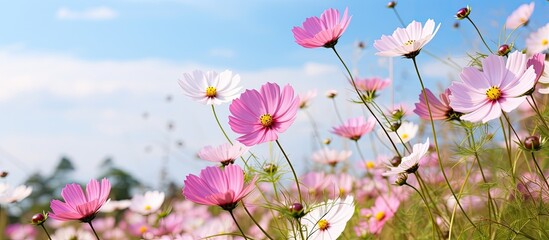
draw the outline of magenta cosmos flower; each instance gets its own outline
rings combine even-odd
[[[191,174],[187,176],[184,182],[183,195],[189,200],[199,204],[215,206],[219,206],[225,210],[230,211],[235,208],[238,202],[252,191],[255,186],[256,177],[253,178],[248,185],[244,185],[244,172],[239,166],[234,164],[226,166],[222,169],[218,167],[207,167],[200,172],[200,176],[198,176]]]
[[[322,13],[320,18],[316,17],[316,16],[308,18],[303,22],[303,27],[294,27],[292,30],[295,39],[298,44],[306,48],[310,48],[323,47],[330,48],[336,45],[338,40],[346,29],[352,17],[348,17],[348,10],[346,7],[342,18],[340,19],[339,11],[335,9],[327,9]]]
[[[389,57],[402,56],[409,58],[413,58],[418,55],[420,51],[434,36],[437,32],[440,26],[440,22],[435,30],[435,23],[432,19],[428,19],[423,28],[421,23],[413,21],[405,28],[398,28],[393,32],[392,36],[383,35],[380,40],[375,40],[374,46],[378,51],[375,55]]]
[[[99,210],[107,200],[111,189],[111,183],[105,178],[103,178],[100,184],[95,178],[90,180],[86,187],[86,193],[84,193],[81,186],[75,183],[68,184],[62,189],[61,194],[65,202],[62,202],[58,200],[52,200],[50,206],[53,211],[49,213],[49,217],[60,221],[79,220],[83,222],[90,222],[96,215]]]
[[[249,148],[239,143],[229,144],[231,143],[226,143],[215,147],[211,146],[207,146],[201,149],[198,153],[198,155],[201,159],[213,162],[218,162],[222,164],[222,165],[226,165],[233,164],[236,159],[246,152]]]
[[[449,97],[451,93],[449,89],[447,89],[438,96],[440,96],[440,100],[436,98],[434,94],[430,90],[426,88],[425,92],[427,96],[433,120],[455,120],[459,119],[459,113],[454,112],[450,106],[450,102]],[[430,119],[428,108],[422,91],[419,95],[419,103],[416,103],[413,112],[417,114],[420,118],[428,120]]]
[[[369,132],[373,129],[375,125],[375,121],[373,118],[369,118],[367,122],[361,115],[361,117],[351,118],[347,120],[344,124],[339,126],[333,127],[332,132],[333,133],[342,137],[348,138],[352,140],[357,141],[361,138],[361,136]]]
[[[286,85],[281,92],[280,87],[274,83],[267,83],[262,86],[260,90],[247,90],[238,98],[234,100],[229,107],[231,115],[229,117],[229,125],[233,131],[243,135],[236,140],[247,146],[251,146],[265,142],[273,141],[278,139],[278,134],[284,132],[295,120],[299,104],[299,97],[295,96],[293,88],[289,85]]]
[[[532,14],[534,10],[534,6],[535,6],[534,2],[529,3],[531,4],[522,4],[521,6],[511,13],[507,19],[505,24],[507,29],[515,29],[519,27],[524,25],[525,26],[527,25]]]
[[[526,68],[527,58],[525,54],[516,51],[509,55],[506,63],[505,58],[501,56],[491,55],[481,61],[483,72],[474,67],[468,67],[464,68],[460,75],[462,82],[453,82],[450,88],[452,95],[450,95],[450,106],[456,111],[464,113],[460,118],[467,121],[476,122],[482,121],[484,123],[501,116],[502,111],[509,112],[517,108],[525,99],[523,95],[531,89],[535,85],[536,76],[533,66]]]

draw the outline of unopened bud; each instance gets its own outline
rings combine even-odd
[[[529,136],[525,138],[524,143],[524,147],[527,149],[536,151],[541,149],[540,139],[539,136]]]
[[[505,56],[511,51],[511,47],[509,45],[505,44],[501,45],[498,49],[497,54],[500,56]]]
[[[46,220],[47,218],[47,214],[45,217],[45,215],[41,213],[38,213],[32,216],[32,221],[31,219],[32,224],[39,225],[43,224]]]
[[[395,184],[399,186],[401,186],[405,184],[406,184],[408,176],[409,175],[405,173],[402,173],[398,174],[396,181],[395,179]]]
[[[8,176],[8,172],[7,171],[3,171],[1,172],[0,173],[0,178],[4,178]]]
[[[277,169],[277,166],[274,164],[270,163],[266,163],[263,167],[263,170],[267,173],[272,174],[276,173]]]
[[[335,98],[337,95],[337,91],[333,90],[329,90],[328,92],[327,90],[326,96],[329,98]]]
[[[469,16],[470,12],[471,12],[471,8],[468,6],[463,8],[462,8],[457,11],[456,16],[455,14],[456,19],[461,20]]]
[[[401,161],[401,157],[397,156],[394,156],[390,161],[390,162],[393,167],[398,167],[396,166],[400,165]]]
[[[304,210],[304,208],[302,204],[300,203],[293,203],[293,204],[289,206],[289,209],[291,216],[297,219],[302,217],[305,215]]]
[[[390,1],[389,3],[388,1],[387,8],[394,8],[396,5],[397,4],[396,1]]]

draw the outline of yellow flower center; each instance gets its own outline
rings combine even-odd
[[[545,46],[549,44],[549,40],[547,39],[542,39],[541,43],[544,47]]]
[[[519,20],[520,22],[524,24],[527,20],[526,18],[521,17]]]
[[[325,219],[323,219],[319,221],[318,224],[320,230],[323,231],[329,228],[330,226],[329,222]]]
[[[379,221],[383,219],[385,216],[385,212],[383,211],[379,211],[381,212],[377,212],[375,215],[375,219]]]
[[[370,161],[366,162],[366,167],[369,169],[373,169],[375,166],[374,162]]]
[[[486,90],[486,94],[487,98],[493,101],[498,100],[501,96],[501,91],[498,86],[493,86]]]
[[[271,115],[269,114],[264,114],[260,117],[260,121],[263,126],[268,128],[269,126],[270,128],[273,123],[273,119]]]
[[[145,205],[144,209],[147,211],[149,211],[153,208],[149,205]]]
[[[407,139],[408,139],[409,135],[407,133],[403,133],[401,136],[401,137],[403,141]]]
[[[145,234],[143,233],[147,232],[147,230],[148,230],[146,226],[142,226],[139,228],[139,232],[142,234]]]
[[[206,96],[211,98],[216,96],[217,92],[216,93],[216,88],[212,86],[210,86],[206,88]]]
[[[415,41],[416,40],[409,40],[404,43],[405,46],[413,44]]]

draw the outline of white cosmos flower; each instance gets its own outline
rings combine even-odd
[[[540,78],[538,82],[541,83],[545,84],[549,84],[549,61],[545,61],[544,70],[541,77]],[[549,94],[549,87],[544,87],[546,88],[542,88],[538,89],[538,92],[544,94]]]
[[[528,53],[530,54],[541,53],[548,49],[549,49],[549,23],[544,26],[540,28],[535,32],[531,33],[526,40],[526,44]]]
[[[302,224],[307,232],[304,234],[307,239],[318,239],[320,240],[337,239],[345,229],[347,223],[353,215],[355,211],[355,205],[353,196],[348,196],[343,200],[340,198],[334,200],[330,200],[313,207],[313,209],[303,217],[301,219]]]
[[[196,69],[192,74],[184,73],[184,78],[179,80],[179,84],[183,90],[184,94],[199,102],[209,105],[215,104],[217,105],[222,103],[231,101],[240,95],[241,86],[239,86],[240,80],[240,75],[231,73],[233,71],[225,70],[219,74],[214,71],[210,71],[204,72]]]
[[[414,144],[412,152],[410,155],[406,156],[401,159],[401,163],[396,167],[389,166],[390,170],[389,170],[381,175],[386,176],[397,175],[401,173],[412,173],[416,171],[419,166],[419,162],[426,154],[429,148],[429,138],[427,138],[426,142],[422,144],[423,143]]]
[[[224,165],[232,164],[236,159],[249,150],[249,147],[244,145],[239,142],[235,141],[233,144],[227,143],[222,144],[215,147],[213,146],[207,146],[201,149],[197,154],[201,159],[213,162],[218,162]]]
[[[352,152],[350,151],[342,150],[344,151],[339,151],[325,147],[324,148],[319,150],[314,153],[313,153],[312,157],[313,161],[323,164],[326,164],[334,166],[339,162],[345,161],[346,160],[351,156]]]
[[[428,19],[423,28],[421,23],[413,21],[405,28],[397,28],[391,36],[382,35],[381,39],[374,41],[374,46],[378,51],[375,55],[389,57],[402,56],[409,58],[415,57],[426,44],[431,41],[431,40],[437,32],[440,26],[440,22],[435,30],[435,23],[432,19]]]
[[[90,232],[86,231],[82,229],[78,229],[78,230],[71,226],[67,227],[61,228],[57,230],[56,230],[54,235],[51,236],[52,240],[69,240],[73,239],[84,240],[94,240],[95,236]]]
[[[115,211],[127,209],[132,203],[132,201],[130,200],[119,200],[117,201],[111,200],[109,201],[108,201],[101,207],[99,211],[102,212],[113,212]]]
[[[131,211],[144,215],[148,215],[157,211],[161,206],[164,201],[165,196],[163,192],[155,191],[149,191],[142,195],[136,195],[132,198],[130,207],[129,207]]]
[[[8,184],[4,183],[0,183],[0,204],[7,204],[21,201],[27,197],[32,193],[32,187],[29,187],[25,185],[21,185],[14,188],[13,188]]]
[[[419,126],[418,125],[411,122],[403,122],[397,130],[396,132],[389,132],[389,136],[394,143],[406,143],[408,142],[415,137],[418,131]],[[399,138],[400,135],[400,140]]]

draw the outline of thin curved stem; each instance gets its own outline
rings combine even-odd
[[[549,127],[545,119],[541,113],[541,112],[537,104],[533,95],[530,95],[530,97],[532,100],[533,105],[531,104],[530,104],[531,106],[538,115],[540,119],[546,128],[549,130]],[[530,102],[527,97],[528,104]]]
[[[237,226],[239,230],[242,235],[243,238],[244,236],[244,239],[248,239],[244,233],[242,229],[238,223],[234,215],[232,210],[228,210],[232,218]]]
[[[337,51],[334,46],[332,49],[340,61],[343,65],[347,72],[351,81],[353,87],[358,97],[366,107],[368,110],[376,120],[384,132],[391,143],[395,151],[399,157],[402,157],[398,149],[393,141],[390,137],[387,131],[384,126],[379,119],[374,113],[370,106],[366,103],[364,99],[361,95],[357,87],[356,86],[354,79],[351,72]]]
[[[220,122],[216,113],[214,105],[212,104],[211,106],[213,114],[218,125],[223,134],[227,140],[231,145],[233,145],[232,141],[230,139],[224,129],[220,123]]]
[[[95,235],[96,239],[99,240],[100,240],[100,239],[97,233],[92,224],[92,221],[89,221],[87,222]]]
[[[423,201],[428,211],[430,218],[432,222],[433,235],[433,239],[435,239],[435,232],[437,232],[436,229],[438,225],[437,225],[435,220],[433,216],[430,208],[428,203],[424,197],[418,189],[411,185],[407,183],[404,184],[410,187],[416,191]]]
[[[467,16],[466,18],[467,18],[472,25],[473,25],[481,39],[484,44],[489,51],[489,52],[493,54],[492,50],[490,48],[484,39],[480,31],[472,20]]]
[[[267,238],[272,240],[273,239],[261,226],[254,218],[250,212],[248,210],[245,205],[243,201],[242,200],[242,205],[245,211],[257,227],[264,233]]]
[[[341,124],[343,124],[343,121],[341,115],[339,111],[336,103],[335,98],[332,98],[333,105],[336,113],[336,115]]]
[[[306,115],[309,119],[313,128],[313,133],[316,139],[320,149],[322,148],[322,140],[318,131],[318,127],[314,119],[309,112],[305,109],[304,110],[304,111]]]
[[[53,240],[52,239],[49,233],[45,227],[44,224],[40,224],[40,225],[43,229],[47,236],[49,240]]]
[[[428,98],[425,89],[417,64],[415,57],[412,58],[412,59],[419,81],[421,86],[424,99],[426,103],[429,115],[430,122],[435,145],[435,151],[436,149],[438,163],[446,183],[460,209],[469,222],[474,226],[476,230],[482,234],[480,230],[469,217],[463,208],[452,187],[445,172],[444,167],[442,164],[442,159],[440,154],[440,150],[437,137],[436,131]]]
[[[278,140],[275,140],[279,148],[283,154],[289,165],[293,174],[296,184],[300,203],[303,204],[301,191],[300,188],[299,180],[297,176],[296,172],[292,164],[287,155],[283,149],[281,145]]]
[[[393,7],[393,10],[399,21],[404,28],[405,26],[405,24],[400,15],[396,9],[396,7]]]
[[[539,165],[535,157],[535,156],[534,152],[531,152],[531,155],[534,162],[536,166],[536,167],[540,174],[542,178],[542,180],[547,186],[549,190],[549,181],[548,183],[547,179],[544,174],[543,171]]]

